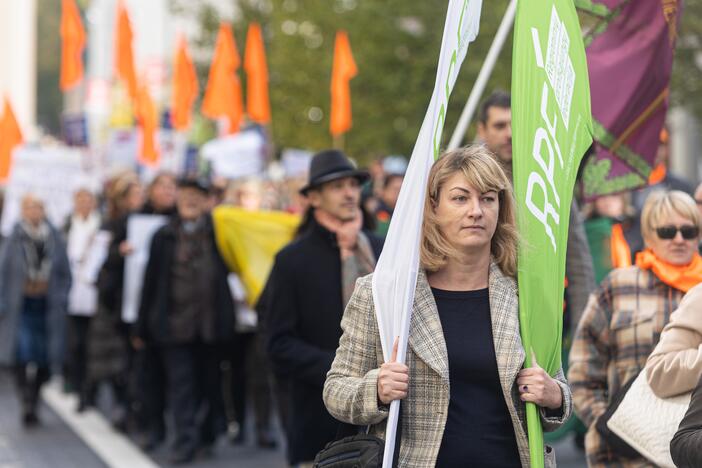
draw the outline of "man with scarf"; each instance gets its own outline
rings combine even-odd
[[[278,253],[269,281],[269,301],[267,346],[276,374],[290,382],[289,423],[286,429],[288,441],[288,459],[292,466],[308,466],[318,451],[335,438],[339,424],[327,411],[322,400],[322,391],[327,372],[331,366],[342,332],[340,324],[346,304],[350,298],[357,279],[372,272],[382,247],[382,240],[362,228],[363,216],[360,206],[361,184],[368,179],[368,173],[356,169],[350,160],[339,150],[326,150],[315,155],[312,159],[309,182],[300,192],[308,198],[310,204],[302,223],[298,238]]]
[[[64,345],[64,328],[69,290],[71,286],[71,274],[65,246],[60,234],[45,218],[43,202],[32,195],[25,195],[21,202],[21,220],[17,223],[0,251],[0,365],[13,365],[22,408],[22,422],[26,427],[38,424],[37,408],[41,386],[48,380],[51,371],[60,371]]]

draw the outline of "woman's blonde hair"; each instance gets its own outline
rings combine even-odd
[[[641,229],[644,240],[650,240],[655,234],[655,229],[659,227],[664,218],[674,213],[689,219],[696,226],[701,227],[701,217],[694,200],[691,196],[684,192],[675,190],[671,191],[665,191],[661,190],[652,192],[647,198],[642,211],[641,222]]]
[[[499,211],[496,229],[491,241],[491,254],[504,274],[515,277],[517,272],[518,235],[515,218],[515,203],[511,183],[492,153],[482,145],[473,145],[444,153],[432,167],[428,179],[427,193],[425,201],[420,250],[420,264],[427,271],[436,271],[445,266],[449,258],[458,256],[458,250],[448,242],[437,221],[434,209],[439,203],[441,190],[448,179],[458,172],[463,174],[467,182],[482,193],[493,191],[498,192]]]

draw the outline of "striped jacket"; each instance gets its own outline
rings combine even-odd
[[[606,409],[612,396],[630,379],[634,377],[644,368],[647,358],[659,340],[661,332],[669,320],[672,311],[676,309],[684,293],[665,284],[650,271],[634,266],[613,270],[591,295],[585,312],[578,326],[571,351],[568,377],[572,390],[576,413],[588,428],[585,444],[587,458],[589,467],[641,467],[652,466],[643,459],[625,459],[614,454],[596,430],[595,421]]]
[[[409,368],[410,386],[407,397],[402,404],[402,437],[399,458],[399,467],[434,467],[438,455],[448,414],[450,388],[447,350],[436,304],[424,272],[419,271],[411,320],[406,362]],[[343,334],[324,387],[324,401],[329,412],[339,420],[357,425],[371,425],[371,433],[384,438],[386,410],[378,406],[377,381],[380,364],[384,362],[372,297],[372,279],[370,275],[358,280],[355,291],[346,309],[342,322]],[[497,265],[492,263],[489,275],[489,295],[494,343],[501,386],[513,424],[522,466],[530,467],[530,459],[526,429],[525,405],[519,398],[516,382],[517,373],[523,367],[525,355],[519,332],[518,302],[516,282],[502,273]],[[572,406],[570,392],[562,372],[556,376],[563,394],[563,410],[560,417],[548,418],[544,410],[540,413],[544,430],[555,430],[570,416]],[[545,456],[547,466],[555,466],[555,453],[549,448]]]

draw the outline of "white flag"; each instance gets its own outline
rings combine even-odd
[[[434,90],[404,180],[385,244],[373,277],[373,297],[385,362],[390,359],[395,338],[399,336],[397,360],[405,363],[406,351],[411,313],[419,265],[419,250],[425,193],[430,168],[439,155],[441,139],[449,98],[469,45],[477,37],[482,0],[450,0],[447,12]],[[390,468],[392,464],[399,405],[399,401],[392,401],[387,424],[383,468]]]

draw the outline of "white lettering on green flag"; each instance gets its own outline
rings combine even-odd
[[[571,0],[519,0],[514,37],[512,95],[513,135],[513,163],[514,183],[520,233],[523,239],[519,255],[519,303],[522,340],[527,354],[527,366],[534,365],[533,359],[553,376],[560,366],[565,262],[570,208],[575,179],[581,158],[591,143],[592,127],[588,73],[578,18]],[[543,435],[537,408],[532,404],[527,404],[527,416],[532,467],[543,467]]]

